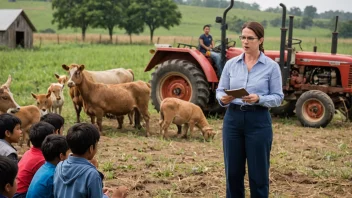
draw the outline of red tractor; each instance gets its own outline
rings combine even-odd
[[[279,63],[282,74],[283,89],[285,96],[284,101],[280,107],[272,108],[271,113],[282,116],[292,116],[296,114],[299,120],[303,126],[312,127],[326,127],[332,119],[336,110],[338,110],[348,119],[352,120],[352,56],[348,55],[336,54],[337,48],[337,36],[336,27],[333,33],[332,42],[331,53],[317,53],[315,46],[313,52],[296,51],[293,45],[301,43],[301,40],[292,38],[293,28],[293,16],[289,16],[289,29],[285,28],[286,14],[286,5],[280,4],[283,9],[282,19],[280,51],[265,51],[266,55]],[[217,113],[224,112],[225,108],[219,106],[215,96],[216,90],[220,78],[216,74],[216,68],[213,63],[193,46],[185,44],[180,44],[176,47],[157,47],[156,50],[152,50],[153,56],[145,69],[146,73],[155,67],[155,71],[152,74],[151,85],[152,91],[151,96],[152,102],[158,112],[162,99],[169,97],[176,97],[199,105],[205,113]],[[241,54],[244,50],[235,47],[236,42],[228,42],[226,35],[227,26],[226,21],[227,12],[233,7],[234,0],[231,0],[230,4],[226,9],[222,17],[217,17],[216,22],[221,24],[221,44],[216,48],[221,52],[222,62],[223,67],[226,61]],[[286,33],[288,29],[288,36],[286,45]]]

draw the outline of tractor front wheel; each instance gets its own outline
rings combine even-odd
[[[317,128],[321,127],[325,127],[329,124],[333,117],[335,110],[334,104],[330,97],[325,93],[321,91],[317,90],[311,90],[302,94],[297,101],[296,106],[296,114],[300,123],[304,126]]]
[[[161,101],[165,98],[172,97],[177,98],[194,103],[204,109],[208,102],[210,93],[209,90],[209,86],[204,74],[197,66],[190,62],[184,60],[174,59],[175,60],[170,60],[163,63],[152,73],[151,86],[151,95],[152,103],[157,111],[160,112],[160,105]]]

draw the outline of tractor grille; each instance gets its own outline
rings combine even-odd
[[[348,84],[349,87],[352,87],[352,65],[350,65],[349,75]]]

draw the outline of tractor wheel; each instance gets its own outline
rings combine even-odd
[[[160,104],[163,99],[169,97],[173,97],[181,99],[187,101],[189,101],[199,106],[203,109],[207,105],[209,98],[209,86],[204,74],[201,69],[200,69],[192,63],[184,60],[174,59],[175,60],[170,60],[163,63],[152,73],[151,86],[151,95],[152,103],[157,111],[160,112]]]
[[[294,109],[295,110],[296,101],[288,101],[284,100],[280,107],[274,107],[270,109],[270,112],[275,116],[286,118],[284,117],[291,117],[295,115]]]
[[[317,90],[313,90],[305,92],[301,95],[297,101],[296,106],[296,114],[299,120],[303,126],[319,128],[320,127],[325,127],[329,124],[333,117],[335,110],[334,104],[330,97],[325,93],[321,91]]]

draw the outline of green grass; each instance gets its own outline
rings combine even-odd
[[[182,14],[182,19],[181,24],[168,30],[164,28],[157,29],[155,32],[155,36],[171,36],[175,35],[180,36],[191,36],[198,37],[202,32],[202,28],[204,24],[209,24],[213,25],[212,31],[211,33],[216,37],[220,37],[219,25],[215,23],[216,16],[222,16],[224,9],[179,5],[179,8]],[[0,0],[0,8],[23,8],[33,23],[37,30],[43,30],[49,28],[56,30],[59,33],[80,33],[80,29],[76,29],[70,28],[61,30],[57,30],[57,24],[52,24],[52,13],[53,13],[50,2],[25,1],[9,2],[6,0]],[[232,9],[228,14],[228,19],[235,15],[239,18],[245,18],[258,21],[268,20],[269,21],[275,18],[281,17],[281,14],[258,11],[243,10],[237,9]],[[326,29],[316,28],[305,30],[295,28],[294,35],[296,37],[326,37],[330,36],[330,31]],[[268,27],[266,30],[266,37],[278,37],[280,34],[280,28]],[[87,33],[98,33],[107,34],[107,30],[99,29],[94,29],[88,28]],[[126,32],[121,29],[115,28],[115,34],[123,34]],[[149,29],[145,26],[145,32],[141,35],[149,35]],[[227,34],[235,34],[230,32]]]

